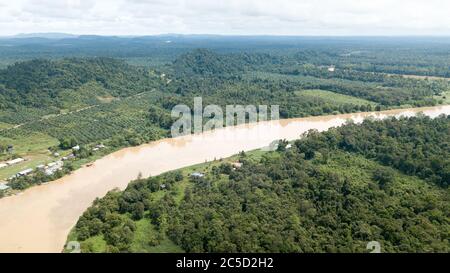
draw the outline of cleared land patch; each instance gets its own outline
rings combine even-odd
[[[7,129],[13,127],[14,125],[2,122],[0,122],[0,130]]]
[[[437,96],[433,97],[438,100],[442,100],[442,103],[445,104],[450,104],[450,89],[449,91],[443,92],[442,95]]]
[[[303,96],[322,99],[323,100],[327,102],[338,104],[344,104],[367,105],[377,105],[376,103],[371,101],[350,96],[329,91],[323,90],[316,89],[312,90],[306,90],[296,91],[297,96]]]

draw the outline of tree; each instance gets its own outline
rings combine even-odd
[[[78,142],[77,141],[75,138],[71,137],[72,138],[63,138],[58,141],[60,142],[59,147],[64,150],[70,149],[75,146],[76,146]]]
[[[5,143],[0,142],[0,153],[3,153],[7,151],[8,145]]]
[[[284,140],[279,140],[278,144],[277,151],[282,152],[286,151],[286,148],[289,143],[287,140],[283,139]]]
[[[393,181],[394,177],[394,173],[392,171],[385,168],[380,168],[375,171],[373,175],[373,179],[379,184],[380,188],[385,189],[387,189]]]
[[[134,207],[132,214],[132,218],[135,220],[139,220],[143,218],[144,214],[144,204],[141,202],[139,202],[135,204]]]

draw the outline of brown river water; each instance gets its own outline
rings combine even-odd
[[[124,189],[130,181],[136,178],[140,172],[145,177],[216,159],[228,157],[242,151],[248,151],[268,146],[273,141],[279,139],[293,140],[309,129],[326,130],[331,127],[340,126],[350,118],[357,122],[362,121],[365,117],[372,116],[377,119],[389,116],[412,116],[420,112],[433,118],[441,114],[450,115],[450,105],[433,107],[395,110],[372,113],[361,113],[270,121],[225,128],[200,134],[160,140],[136,147],[122,149],[98,160],[90,167],[84,167],[75,171],[71,174],[53,182],[31,188],[20,194],[0,199],[0,252],[61,252],[65,243],[67,235],[80,216],[92,203],[95,198],[104,196],[108,191],[117,188]]]

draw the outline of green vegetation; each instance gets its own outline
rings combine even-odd
[[[348,38],[163,36],[131,38],[83,36],[72,39],[0,39],[0,162],[20,157],[27,161],[0,169],[0,180],[4,180],[20,171],[57,160],[72,153],[72,146],[81,145],[76,158],[65,162],[64,168],[53,175],[45,175],[41,172],[8,181],[13,192],[56,179],[83,165],[125,146],[132,146],[169,136],[172,106],[179,104],[192,105],[194,96],[202,96],[204,104],[228,105],[232,104],[279,105],[281,118],[313,116],[408,107],[431,106],[450,103],[450,40],[445,38]],[[323,133],[310,132],[288,149],[284,141],[276,152],[257,151],[149,178],[133,181],[124,192],[112,191],[85,212],[69,236],[69,240],[80,240],[83,252],[365,252],[367,241],[380,241],[384,252],[449,252],[450,199],[448,185],[450,180],[449,117],[434,120],[419,117],[378,122],[368,120],[361,125],[352,124]],[[203,178],[189,178],[193,171],[205,173]],[[92,148],[101,143],[108,147],[94,153]],[[241,161],[242,167],[234,169],[230,162]],[[0,191],[0,198],[7,193]]]
[[[450,179],[450,146],[450,121],[449,117],[444,117],[433,120],[427,117],[421,116],[415,118],[394,120],[388,120],[381,122],[366,120],[362,126],[351,124],[339,129],[333,129],[321,134],[313,134],[305,141],[298,142],[297,145],[300,151],[305,153],[309,157],[314,157],[314,153],[322,149],[334,151],[336,149],[363,155],[367,158],[375,160],[380,163],[395,168],[408,175],[416,176],[446,189],[449,185]]]
[[[450,145],[450,115],[434,119],[421,116],[413,118],[389,119],[382,121],[365,120],[362,125],[350,124],[321,133],[310,131],[290,148],[286,149],[287,142],[282,142],[278,151],[242,153],[230,159],[211,162],[155,177],[133,181],[124,192],[113,191],[97,201],[81,216],[69,239],[80,241],[84,251],[152,252],[181,250],[188,252],[366,252],[366,243],[374,240],[380,242],[383,252],[449,252],[450,248],[448,239],[450,204],[448,185]],[[192,178],[188,175],[194,171],[205,173],[204,177]],[[241,162],[243,167],[232,167],[235,161]]]
[[[377,104],[375,103],[367,100],[361,99],[354,97],[340,94],[329,91],[323,90],[301,90],[303,91],[298,91],[295,93],[299,96],[311,97],[326,101],[327,103],[344,104],[352,104],[361,106],[362,105],[370,105],[374,106]]]
[[[448,91],[446,91],[439,95],[435,96],[435,100],[436,98],[439,102],[440,100],[442,104],[450,104],[450,90]]]
[[[148,76],[147,70],[130,66],[120,61],[104,58],[94,59],[66,59],[59,61],[37,60],[16,64],[0,71],[0,89],[5,88],[0,94],[2,99],[0,105],[0,120],[2,120],[0,131],[0,146],[7,147],[11,145],[15,148],[11,151],[1,148],[0,153],[0,161],[22,156],[27,161],[0,170],[0,179],[7,179],[20,171],[57,160],[52,154],[57,151],[61,156],[67,156],[66,150],[78,144],[92,147],[99,143],[103,143],[110,147],[109,152],[124,146],[136,145],[163,137],[168,133],[157,124],[152,124],[148,118],[149,107],[155,107],[155,101],[165,96],[155,90],[161,80],[156,76]],[[13,183],[15,188],[21,189],[53,179],[54,177],[35,176],[21,179],[20,183]],[[99,153],[80,157],[70,166],[75,168],[98,157]],[[21,124],[14,128],[8,124]]]
[[[228,105],[232,104],[279,105],[281,118],[286,118],[381,110],[402,107],[429,106],[448,102],[450,82],[438,77],[446,77],[441,71],[448,63],[446,42],[436,44],[432,41],[408,41],[415,45],[404,48],[401,41],[359,42],[324,41],[294,38],[290,39],[279,38],[275,41],[264,38],[247,39],[203,37],[201,41],[191,37],[171,37],[177,46],[165,44],[162,38],[148,37],[136,40],[124,38],[119,40],[109,37],[79,37],[64,42],[74,46],[56,46],[60,41],[33,40],[31,47],[26,40],[4,39],[0,44],[7,43],[0,55],[0,147],[14,146],[12,153],[0,148],[0,162],[16,157],[27,158],[25,163],[0,170],[0,179],[5,179],[17,172],[53,159],[48,150],[64,153],[74,143],[90,147],[102,142],[113,150],[126,146],[131,146],[169,136],[169,130],[173,120],[169,114],[173,106],[179,104],[192,105],[194,96],[202,96],[204,104]],[[88,155],[71,165],[75,168],[99,156]],[[336,71],[329,71],[329,66],[336,66]],[[413,77],[414,72],[421,77]],[[426,79],[422,76],[435,76]],[[397,74],[411,75],[406,77]]]
[[[41,108],[56,107],[60,108],[70,100],[72,106],[79,106],[76,102],[87,105],[97,102],[91,95],[108,95],[122,97],[144,91],[151,85],[151,79],[147,77],[145,71],[113,59],[103,58],[95,58],[93,59],[66,59],[58,61],[38,60],[14,64],[5,69],[0,71],[0,82],[2,90],[1,94],[2,98],[0,108],[6,109],[16,107],[13,103],[28,107]],[[89,89],[89,94],[85,94],[85,88]],[[70,90],[79,90],[77,93]]]
[[[0,130],[11,128],[13,125],[7,123],[1,122],[0,123]]]

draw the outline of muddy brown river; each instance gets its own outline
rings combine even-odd
[[[340,126],[349,119],[359,122],[369,116],[379,119],[388,116],[412,116],[420,112],[433,118],[441,114],[450,115],[450,106],[439,106],[435,107],[394,110],[372,113],[361,113],[271,121],[226,128],[200,134],[161,140],[135,147],[123,149],[99,159],[91,167],[84,167],[56,181],[31,188],[20,194],[0,199],[0,252],[61,252],[69,232],[80,216],[92,203],[95,198],[104,196],[108,191],[117,188],[124,189],[129,182],[137,177],[139,173],[146,177],[187,166],[230,156],[239,152],[251,150],[267,146],[273,141],[279,139],[295,139],[309,129],[326,130],[331,127]]]

